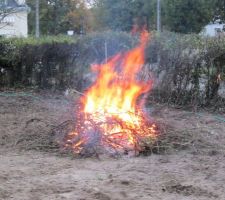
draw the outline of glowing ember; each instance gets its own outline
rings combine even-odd
[[[123,152],[133,151],[138,152],[142,150],[142,145],[144,140],[154,141],[156,134],[156,125],[150,122],[146,117],[142,109],[143,107],[143,100],[141,100],[141,95],[145,94],[151,89],[152,83],[151,81],[143,81],[138,78],[139,73],[144,64],[144,50],[149,39],[149,35],[147,31],[143,31],[141,34],[140,44],[135,48],[127,52],[117,54],[104,64],[94,65],[92,66],[92,70],[97,74],[97,78],[94,84],[89,88],[81,99],[81,107],[79,111],[79,116],[77,116],[77,123],[74,132],[69,133],[66,138],[66,142],[65,146],[72,149],[76,153],[80,153],[88,151],[90,152],[99,147],[105,150],[113,153],[118,152]]]

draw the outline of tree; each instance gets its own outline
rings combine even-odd
[[[171,31],[183,33],[196,33],[200,32],[203,27],[214,19],[216,14],[221,18],[225,19],[225,0],[161,0],[162,11],[161,14],[162,20],[162,24],[163,28]],[[98,0],[96,5],[95,12],[97,17],[97,21],[101,23],[105,28],[109,28],[115,30],[123,30],[127,31],[131,30],[133,24],[137,21],[142,22],[140,24],[147,23],[150,29],[156,29],[157,5],[157,0]]]
[[[99,10],[101,14],[104,14],[102,16],[98,16],[100,17],[99,21],[103,21],[102,22],[104,26],[114,30],[130,30],[132,25],[132,18],[133,14],[131,8],[130,1],[128,0],[122,0],[124,1],[118,0],[103,0],[99,2]]]
[[[225,21],[225,0],[215,0],[215,4],[214,21],[219,20],[219,21],[224,23]]]
[[[155,12],[156,4],[156,0],[122,0],[124,1],[118,0],[98,0],[98,1],[95,5],[95,11],[96,21],[100,22],[105,28],[109,28],[115,30],[129,31],[132,29],[133,25],[137,23],[140,25],[146,24],[150,27],[154,27],[155,25],[155,21],[153,22],[154,18],[153,16]]]
[[[211,21],[213,20],[214,16],[215,5],[215,1],[213,0],[164,0],[162,6],[164,16],[162,17],[164,26],[167,29],[175,32],[186,33],[193,33],[193,32],[197,33],[201,31],[203,27]]]
[[[68,30],[73,30],[77,33],[85,32],[91,29],[99,30],[104,29],[109,29],[123,31],[130,31],[135,24],[139,24],[140,26],[148,24],[149,30],[156,29],[156,18],[157,14],[156,10],[157,6],[157,0],[77,0],[40,0],[40,27],[42,34],[57,34],[64,33]],[[161,16],[163,29],[166,30],[183,33],[199,33],[203,27],[210,22],[218,18],[225,21],[225,0],[161,0],[162,7]],[[35,1],[33,0],[27,0],[28,5],[32,8],[29,17],[29,29],[31,33],[34,33]],[[91,6],[87,9],[87,5]],[[83,2],[88,2],[88,4]]]
[[[67,11],[63,21],[62,22],[67,30],[70,29],[74,30],[76,33],[80,33],[82,34],[89,30],[90,29],[89,24],[90,13],[89,13],[87,8],[83,1],[79,1],[75,2],[74,0],[71,0],[66,3],[68,3],[67,7],[69,8]]]
[[[73,30],[77,33],[84,32],[89,29],[89,24],[88,18],[89,14],[87,9],[86,6],[82,0],[40,0],[40,32],[43,34],[50,34],[54,35],[64,33],[64,34],[69,30]],[[31,34],[34,34],[35,26],[35,1],[31,0],[27,0],[27,4],[31,7],[31,11],[29,15],[29,29]]]

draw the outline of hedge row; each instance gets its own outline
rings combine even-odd
[[[70,87],[74,87],[80,90],[86,86],[92,77],[88,72],[90,64],[96,62],[103,62],[107,56],[109,57],[120,51],[129,49],[136,44],[137,38],[133,37],[129,34],[121,32],[113,32],[109,31],[101,33],[93,33],[89,35],[77,37],[48,37],[37,40],[33,38],[23,39],[0,39],[0,82],[1,86],[6,86],[25,85],[46,88],[54,88],[58,89]],[[203,38],[198,35],[180,35],[166,32],[160,34],[152,33],[152,38],[146,51],[146,61],[147,71],[152,74],[155,80],[155,86],[150,98],[158,101],[183,105],[188,104],[199,106],[212,104],[221,107],[224,105],[225,91],[225,38]]]
[[[38,39],[33,38],[23,39],[18,39],[14,38],[10,39],[0,39],[0,86],[15,86],[19,85],[30,86],[34,86],[44,88],[51,88],[62,89],[68,87],[82,88],[87,80],[85,75],[91,63],[104,61],[106,55],[109,57],[121,50],[129,49],[133,42],[129,34],[123,33],[105,32],[107,33],[95,33],[85,36],[67,37],[63,36],[57,37],[49,37]],[[107,47],[107,53],[105,50]]]
[[[189,104],[197,106],[203,106],[211,104],[217,106],[224,110],[225,88],[225,37],[211,38],[203,38],[198,35],[180,35],[172,33],[164,33],[160,35],[156,34],[151,43],[148,50],[149,51],[147,59],[149,63],[154,63],[154,54],[158,56],[158,62],[156,65],[152,65],[151,71],[154,71],[156,76],[156,85],[153,97],[160,101],[183,105]]]

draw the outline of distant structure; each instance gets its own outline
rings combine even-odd
[[[24,0],[0,0],[0,36],[11,37],[27,37],[28,35],[28,19],[27,19],[30,8],[26,5],[26,1]]]
[[[217,22],[213,23],[211,23],[205,26],[201,33],[201,35],[205,36],[214,37],[220,37],[225,36],[225,24]]]

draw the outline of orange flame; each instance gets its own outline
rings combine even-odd
[[[141,33],[140,44],[135,48],[126,52],[117,54],[104,64],[94,65],[92,66],[92,70],[97,73],[97,78],[94,84],[86,91],[85,95],[81,99],[82,109],[80,112],[84,114],[79,119],[79,124],[76,128],[75,132],[71,133],[67,139],[67,146],[69,142],[76,153],[81,151],[95,137],[100,138],[100,145],[111,149],[122,150],[141,150],[140,144],[140,140],[147,137],[154,138],[156,134],[156,125],[148,123],[143,111],[139,100],[141,95],[148,92],[151,89],[152,81],[144,82],[138,76],[144,64],[144,53],[146,45],[149,39],[149,34],[146,30]],[[80,137],[78,140],[72,137]]]

